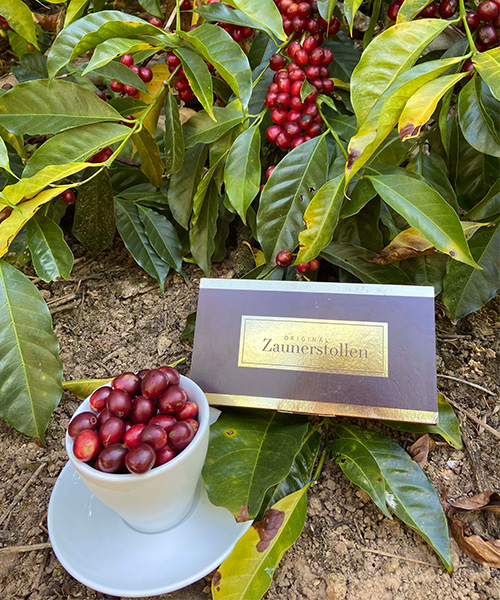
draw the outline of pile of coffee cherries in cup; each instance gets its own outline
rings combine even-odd
[[[72,419],[68,428],[68,435],[74,440],[73,451],[76,458],[105,473],[143,473],[170,461],[187,447],[195,437],[199,425],[197,420],[198,408],[196,403],[188,399],[188,394],[180,385],[180,374],[172,367],[164,366],[157,369],[143,370],[138,373],[126,372],[115,377],[110,386],[100,387],[89,398],[91,411],[81,412]]]

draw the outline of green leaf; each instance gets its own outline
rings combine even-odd
[[[205,62],[197,52],[188,48],[180,48],[175,50],[175,54],[180,58],[186,76],[195,95],[199,100],[205,110],[214,121],[215,119],[213,108],[213,91],[212,76]]]
[[[329,49],[335,54],[335,60],[329,66],[329,70],[332,77],[337,78],[345,82],[350,80],[353,72],[360,60],[361,54],[350,38],[340,30],[335,37],[340,41],[326,38],[322,46]]]
[[[231,37],[228,33],[218,26],[206,23],[189,32],[182,32],[182,37],[193,44],[198,51],[202,54],[203,58],[212,64],[238,97],[245,110],[252,94],[252,82],[250,66],[247,57],[239,45]]]
[[[131,132],[130,128],[116,123],[95,123],[67,130],[47,140],[33,153],[27,163],[23,172],[23,178],[30,178],[44,168],[50,165],[62,165],[74,162],[84,162],[103,148],[111,145],[126,138]]]
[[[186,320],[185,326],[181,334],[180,339],[194,339],[196,320],[196,311],[189,314]]]
[[[349,153],[349,159],[346,171],[349,180],[373,156],[386,138],[390,135],[400,116],[407,102],[422,86],[438,77],[463,59],[455,57],[443,60],[429,61],[415,66],[397,76],[391,84],[379,97],[369,112],[364,122],[358,129],[357,133],[350,141],[348,149]]]
[[[0,260],[0,372],[1,376],[0,399],[0,417],[22,432],[33,437],[37,437],[43,442],[44,436],[51,414],[58,404],[62,394],[62,366],[59,356],[59,344],[52,327],[52,321],[48,307],[37,289],[24,274],[5,262]]]
[[[344,0],[344,9],[347,22],[348,23],[351,36],[352,36],[353,26],[354,22],[354,18],[363,1],[364,0]]]
[[[44,281],[48,282],[53,280],[58,277],[68,278],[72,270],[74,259],[72,252],[64,240],[63,232],[59,226],[50,218],[38,214],[29,220],[27,227],[27,241],[37,275]]]
[[[453,567],[452,563],[447,523],[438,494],[417,463],[394,441],[371,430],[362,429],[353,425],[335,425],[340,442],[334,442],[332,449],[335,453],[337,444],[344,444],[342,450],[352,457],[352,451],[364,456],[370,456],[377,464],[379,470],[374,475],[382,474],[386,502],[392,512],[425,539],[436,552],[447,569],[451,571]]]
[[[76,201],[72,231],[75,236],[86,248],[95,253],[99,253],[110,245],[115,235],[115,224],[113,208],[113,192],[108,172],[104,170],[79,187]],[[84,180],[93,172],[89,170],[84,172]]]
[[[457,417],[452,407],[446,400],[442,394],[438,392],[438,425],[429,425],[414,423],[410,423],[387,421],[382,421],[383,424],[399,431],[440,435],[452,448],[463,449],[463,444],[460,431],[460,425]]]
[[[301,448],[294,458],[290,471],[287,476],[279,483],[275,487],[271,487],[267,492],[257,519],[264,518],[266,512],[277,502],[286,496],[298,491],[311,482],[313,476],[314,466],[318,455],[321,442],[321,437],[316,429],[310,426]]]
[[[341,218],[345,219],[355,215],[363,209],[377,194],[372,185],[367,179],[360,179],[355,184],[354,188],[348,193],[348,197],[344,202],[341,211]]]
[[[402,141],[413,138],[418,136],[423,125],[427,123],[433,114],[436,108],[438,103],[446,92],[456,84],[468,74],[461,72],[457,74],[445,75],[425,84],[414,94],[408,100],[399,118],[398,130]]]
[[[170,269],[169,265],[159,257],[153,248],[147,236],[139,215],[139,208],[134,204],[115,198],[115,211],[116,225],[119,233],[126,247],[132,255],[137,263],[152,277],[158,281],[161,290],[163,293],[165,279]]]
[[[243,116],[241,111],[228,107],[222,108],[214,106],[213,110],[216,121],[214,121],[205,111],[201,111],[195,114],[183,124],[185,148],[190,148],[199,143],[207,144],[215,141],[242,121]]]
[[[211,502],[218,506],[223,506],[232,512],[238,520],[247,520],[255,517],[259,511],[266,493],[269,489],[283,480],[289,473],[296,455],[300,450],[308,428],[308,420],[304,417],[271,411],[224,410],[216,423],[211,426],[209,449],[203,471],[203,476]]]
[[[162,260],[175,270],[180,273],[182,272],[182,247],[177,233],[175,229],[165,216],[145,206],[138,205],[138,212],[140,220],[144,226],[145,232],[154,250]]]
[[[246,225],[246,215],[249,207],[259,191],[261,174],[260,149],[261,139],[259,127],[251,127],[238,136],[232,146],[227,159],[224,176],[227,196],[231,204],[240,216],[242,220]]]
[[[378,253],[351,244],[340,242],[333,242],[322,251],[321,256],[331,263],[349,272],[365,283],[386,284],[394,284],[409,285],[411,282],[403,270],[393,264],[385,265],[378,265],[367,262],[373,259]]]
[[[111,378],[81,380],[62,381],[62,386],[64,390],[68,391],[81,400],[85,400],[93,391],[102,386],[109,384],[113,380],[112,376]]]
[[[20,59],[20,65],[16,66],[11,69],[19,83],[22,83],[34,79],[45,79],[48,77],[47,70],[47,60],[46,56],[40,53],[30,53],[23,55]]]
[[[468,143],[479,152],[500,158],[500,138],[493,119],[496,118],[498,127],[499,103],[489,94],[486,85],[482,90],[482,83],[479,77],[473,77],[461,90],[458,101],[459,122],[463,134]]]
[[[379,223],[381,214],[381,203],[378,198],[369,203],[355,215],[351,217],[342,219],[335,230],[333,238],[334,242],[344,242],[378,252],[382,250],[384,246],[383,237],[379,227]]]
[[[165,120],[164,143],[164,154],[166,170],[167,175],[177,172],[183,165],[185,154],[184,140],[177,101],[172,93],[168,93],[165,99],[164,110]]]
[[[408,275],[414,285],[429,286],[433,286],[435,295],[441,293],[443,284],[443,280],[446,270],[447,263],[449,259],[446,255],[438,254],[433,255],[418,257],[403,261],[402,267]]]
[[[60,32],[56,38],[49,52],[47,65],[50,79],[55,77],[60,70],[75,58],[110,38],[136,38],[141,35],[148,35],[160,44],[176,46],[174,37],[165,33],[160,29],[135,16],[118,11],[108,10],[103,10],[98,12],[89,14],[72,23]]]
[[[193,200],[193,213],[191,222],[191,226],[196,224],[205,200],[208,194],[212,193],[211,183],[216,181],[214,179],[216,173],[219,168],[219,165],[229,150],[227,150],[222,154],[220,154],[216,160],[203,176],[196,190]],[[215,191],[218,191],[219,186],[215,184]]]
[[[477,268],[477,264],[472,258],[458,215],[440,195],[437,191],[424,182],[402,174],[392,175],[379,174],[374,176],[367,176],[379,194],[389,206],[404,217],[411,227],[415,227],[439,250],[449,255],[456,260],[460,261]]]
[[[233,24],[242,27],[250,27],[265,32],[267,36],[272,36],[272,33],[265,23],[256,22],[240,10],[234,10],[224,3],[218,2],[207,5],[203,5],[196,8],[194,12],[199,13],[207,22],[220,22]],[[270,42],[276,47],[271,37]]]
[[[10,26],[14,31],[28,42],[32,44],[38,49],[39,48],[33,16],[27,4],[21,0],[2,0],[0,8],[1,14],[7,21]]]
[[[479,73],[482,79],[486,82],[490,89],[493,96],[500,101],[500,48],[497,47],[485,52],[474,54],[472,58],[475,67]]]
[[[400,8],[398,12],[396,21],[398,24],[406,22],[411,21],[429,4],[433,1],[431,0],[405,0]]]
[[[326,21],[330,21],[331,17],[332,17],[333,11],[337,3],[337,0],[318,0],[317,4],[318,6],[318,10],[320,14]]]
[[[13,134],[19,135],[30,134],[28,135],[58,133],[63,130],[83,125],[106,121],[121,121],[121,115],[105,102],[100,99],[93,93],[76,84],[63,80],[55,80],[51,81],[39,79],[17,85],[0,97],[0,124]]]
[[[191,251],[192,255],[196,262],[202,269],[206,276],[208,277],[210,273],[211,263],[211,258],[215,250],[215,241],[218,213],[218,196],[217,187],[213,180],[210,180],[206,194],[203,195],[203,201],[200,205],[197,214],[196,222],[192,224],[189,233]]]
[[[344,176],[340,175],[325,183],[317,192],[306,209],[303,218],[306,224],[306,229],[299,234],[299,251],[295,264],[307,262],[317,257],[324,248],[331,242],[334,231],[339,221],[341,211],[344,200]]]
[[[280,40],[284,41],[288,38],[283,29],[282,17],[275,3],[271,0],[233,0],[232,4],[241,11],[254,22],[257,23],[266,30],[271,32]]]
[[[428,154],[421,149],[409,162],[406,169],[419,175],[425,179],[446,201],[456,212],[460,212],[454,188],[451,184],[447,172],[447,167],[445,162],[437,152],[432,151]]]
[[[91,0],[70,0],[66,10],[66,15],[64,23],[64,27],[68,27],[70,25],[75,21],[81,17],[90,1]]]
[[[147,129],[143,128],[131,136],[132,141],[136,148],[141,162],[140,169],[148,178],[156,188],[161,188],[163,184],[163,177],[164,166],[159,153],[159,149],[155,140]]]
[[[414,22],[397,24],[391,27],[382,33],[370,43],[353,72],[351,82],[351,99],[358,122],[358,128],[364,123],[370,110],[382,94],[395,80],[398,76],[413,66],[427,45],[449,25],[448,21],[437,19],[422,19]]]
[[[271,508],[263,521],[254,524],[240,539],[236,544],[230,556],[219,568],[212,581],[212,592],[214,600],[256,600],[261,598],[270,587],[274,573],[285,551],[292,546],[299,537],[303,529],[307,514],[307,490],[309,485],[304,488],[282,499]]]
[[[146,85],[135,72],[128,67],[117,61],[113,61],[93,71],[93,76],[101,77],[109,81],[116,80],[126,85],[129,85],[149,94],[148,89]],[[81,81],[85,81],[87,77],[81,77]]]
[[[198,144],[186,151],[184,162],[180,170],[172,175],[168,191],[168,203],[174,219],[186,230],[189,226],[189,222],[193,205],[193,199],[197,188],[200,181],[209,150],[205,144]]]
[[[277,253],[284,249],[292,250],[297,246],[299,234],[303,228],[303,216],[308,200],[312,195],[311,188],[319,189],[326,182],[327,164],[327,147],[325,139],[323,137],[310,140],[293,150],[282,159],[273,171],[263,190],[260,200],[257,218],[257,230],[258,238],[264,252],[268,265],[274,264]]]
[[[498,179],[491,187],[485,197],[468,212],[465,216],[466,219],[475,221],[480,220],[491,219],[500,213],[500,179]]]
[[[97,45],[91,58],[87,64],[82,74],[87,74],[87,73],[105,66],[120,55],[127,53],[131,53],[143,50],[155,49],[156,47],[137,39],[119,38],[111,38]]]
[[[160,4],[160,0],[138,0],[142,8],[150,14],[163,19],[164,17],[163,13],[162,13]]]
[[[481,228],[471,239],[469,243],[472,255],[483,270],[478,270],[454,261],[450,261],[443,283],[443,302],[450,312],[451,318],[454,323],[480,308],[497,295],[500,285],[500,220],[497,220],[495,226]]]
[[[11,173],[9,156],[7,148],[3,139],[3,138],[0,137],[0,168],[2,168]]]

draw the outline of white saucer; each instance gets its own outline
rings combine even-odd
[[[114,511],[103,504],[88,490],[69,461],[59,476],[52,493],[48,510],[48,527],[51,544],[58,559],[65,569],[76,579],[88,587],[109,595],[125,597],[142,597],[169,593],[194,583],[215,569],[228,557],[237,541],[251,527],[251,522],[237,523],[229,510],[211,505],[204,485],[200,482],[197,497],[189,514],[176,526],[164,532],[153,534],[145,534],[132,529]]]

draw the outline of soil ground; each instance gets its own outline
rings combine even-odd
[[[452,542],[454,573],[446,572],[428,545],[400,521],[385,518],[365,493],[350,484],[337,465],[329,462],[309,494],[308,519],[300,539],[284,556],[265,600],[422,600],[431,598],[457,600],[500,600],[500,571],[473,562]],[[73,247],[79,258],[70,280],[38,285],[49,304],[60,343],[65,379],[104,377],[124,371],[168,363],[187,357],[179,370],[188,375],[192,344],[180,338],[187,316],[195,310],[201,270],[188,266],[187,279],[170,274],[164,295],[118,242],[110,251],[93,258],[77,246]],[[45,449],[0,421],[0,518],[14,501],[13,510],[0,526],[0,547],[46,543],[45,518],[51,490],[67,459],[63,446],[63,433],[78,402],[66,393],[50,421]],[[500,431],[500,303],[498,299],[454,327],[437,305],[437,372],[482,385],[495,393],[494,397],[466,385],[439,378],[439,387],[451,400]],[[450,498],[466,497],[485,489],[500,490],[500,443],[489,433],[459,412],[465,446],[460,452],[441,442],[431,454],[426,472],[438,489],[444,486]],[[0,597],[4,600],[47,600],[83,598],[98,600],[109,598],[78,583],[60,565],[50,548],[13,554],[0,550]],[[163,597],[159,600],[209,600],[210,576],[188,588]],[[500,520],[474,513],[468,519],[476,534],[498,538]],[[236,252],[213,270],[211,276],[228,278],[240,276],[240,256]],[[406,448],[418,437],[390,432]],[[45,465],[28,488],[23,489],[40,465]],[[407,562],[406,557],[435,565]],[[392,558],[379,553],[392,553],[401,558]],[[379,427],[374,423],[364,422],[369,427]]]

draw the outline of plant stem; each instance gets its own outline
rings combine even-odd
[[[321,110],[319,111],[323,121],[325,124],[328,130],[337,143],[341,150],[346,160],[348,160],[348,155],[347,151],[342,144],[340,139],[337,133],[333,130],[331,126],[327,120],[324,116]]]
[[[460,16],[462,20],[464,27],[468,40],[470,49],[473,54],[478,53],[469,27],[466,18],[465,0],[459,0],[460,12]]]
[[[329,428],[329,420],[324,421],[325,431],[325,442],[323,450],[319,461],[312,479],[312,483],[313,482],[318,480],[325,462],[327,451],[328,446]]]
[[[181,23],[180,4],[181,0],[176,0],[176,30],[179,31],[181,30]]]

